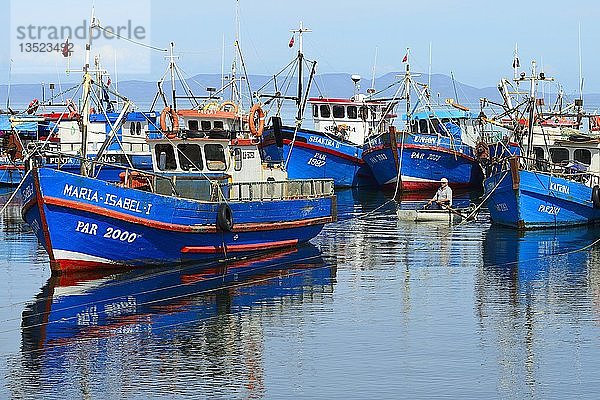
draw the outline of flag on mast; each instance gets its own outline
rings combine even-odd
[[[294,37],[293,34],[290,40],[288,45],[290,49],[291,48],[294,46]]]
[[[61,51],[63,56],[65,57],[69,57],[70,53],[69,48],[69,40],[68,37],[62,47],[62,51]]]
[[[408,51],[404,56],[402,60],[403,63],[408,61]]]

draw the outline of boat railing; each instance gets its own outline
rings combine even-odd
[[[225,174],[222,178],[189,177],[175,176],[155,176],[151,186],[156,193],[203,201],[269,201],[278,200],[316,198],[334,195],[334,181],[329,179],[313,180],[300,180],[228,183],[228,178]]]
[[[594,171],[582,170],[578,170],[569,165],[568,161],[564,161],[560,163],[553,162],[545,159],[531,157],[511,155],[496,160],[492,160],[492,164],[500,165],[502,170],[506,170],[510,169],[510,165],[509,160],[514,157],[519,157],[521,169],[538,172],[552,176],[582,183],[589,187],[600,186],[600,174]],[[499,171],[496,167],[493,171]]]
[[[334,194],[334,184],[332,179],[320,179],[318,180],[298,180],[278,181],[256,182],[240,182],[219,186],[223,192],[228,194],[227,198],[231,201],[254,201],[258,200],[262,201],[295,199],[306,198],[316,198],[330,196]]]

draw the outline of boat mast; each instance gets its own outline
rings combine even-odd
[[[175,75],[175,67],[174,46],[174,42],[170,42],[170,51],[169,56],[170,64],[169,64],[172,89],[172,94],[173,110],[177,111],[176,100]]]
[[[407,52],[405,57],[406,61],[405,87],[406,101],[406,107],[407,123],[411,124],[410,123],[410,80],[411,82],[410,74],[410,70],[409,53],[410,49],[408,48],[407,47]]]
[[[303,32],[313,32],[309,29],[303,27],[302,21],[301,21],[298,29],[289,30],[293,33],[298,33],[299,37],[298,63],[299,67],[298,76],[298,87],[296,103],[298,108],[297,121],[301,121],[302,119],[302,77],[303,55]]]
[[[92,12],[90,25],[88,33],[88,42],[85,49],[85,63],[83,69],[84,78],[83,79],[83,89],[82,96],[83,96],[81,129],[82,135],[81,151],[80,174],[83,176],[88,176],[89,172],[87,164],[87,147],[88,129],[91,83],[91,79],[89,67],[90,67],[90,56],[92,41],[93,28],[99,25],[94,16],[94,8],[92,8]]]

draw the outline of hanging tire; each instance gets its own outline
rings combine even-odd
[[[233,215],[232,211],[230,207],[227,203],[220,203],[217,212],[217,227],[221,230],[226,232],[230,232],[233,227]]]
[[[596,208],[600,208],[600,186],[596,185],[592,188],[592,198],[593,206]]]

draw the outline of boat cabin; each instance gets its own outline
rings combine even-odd
[[[175,139],[164,139],[148,140],[152,151],[153,167],[154,171],[166,175],[170,175],[190,179],[194,178],[227,180],[229,182],[256,182],[285,180],[287,176],[280,163],[263,163],[257,145],[258,141],[250,139],[186,138],[187,139],[179,138]]]
[[[388,130],[391,124],[391,120],[396,117],[393,113],[396,104],[383,101],[370,101],[365,95],[359,94],[349,99],[327,98],[311,98],[307,101],[312,105],[312,111],[315,130],[335,135],[358,145],[362,145],[367,136]]]
[[[238,114],[236,105],[231,102],[225,102],[221,104],[211,103],[200,110],[192,109],[178,110],[177,115],[182,121],[180,131],[185,133],[189,137],[198,137],[235,138],[238,132],[248,131],[247,117]]]
[[[121,127],[116,133],[116,138],[108,147],[107,152],[145,153],[149,153],[149,147],[146,141],[147,134],[156,123],[157,115],[153,112],[146,113],[138,112],[129,112],[125,117],[125,121]],[[44,133],[39,139],[44,141],[49,134],[53,135],[52,142],[56,143],[56,151],[66,153],[73,153],[79,151],[81,147],[81,133],[78,118],[71,117],[66,113],[53,113],[44,115],[46,125]],[[88,152],[95,153],[101,148],[112,128],[119,117],[119,113],[110,113],[104,114],[94,113],[89,115],[88,134]]]
[[[447,108],[449,109],[440,109],[420,111],[412,114],[406,130],[411,133],[416,134],[432,134],[451,137],[455,140],[468,145],[475,146],[474,139],[477,135],[475,131],[477,119],[469,111]],[[405,123],[409,119],[405,113],[402,118]]]

